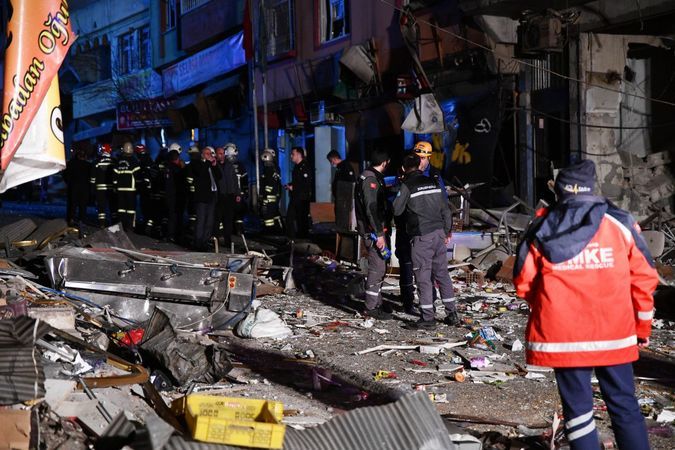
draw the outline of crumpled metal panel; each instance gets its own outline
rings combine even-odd
[[[144,321],[149,319],[156,305],[169,312],[173,315],[173,325],[178,328],[201,329],[224,326],[237,313],[248,308],[254,296],[254,278],[251,273],[255,266],[255,258],[238,255],[222,255],[191,253],[177,253],[166,256],[132,252],[126,254],[115,251],[80,251],[71,248],[60,254],[51,254],[44,259],[53,287],[83,296],[102,307],[108,307],[117,315],[133,321]]]

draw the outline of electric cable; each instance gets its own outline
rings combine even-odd
[[[675,106],[675,102],[673,102],[661,99],[629,93],[620,89],[613,88],[568,76],[550,69],[540,67],[532,63],[507,55],[501,54],[486,45],[478,43],[467,38],[423,19],[415,18],[416,22],[422,23],[440,31],[491,53],[500,59],[507,60],[549,73],[562,79],[579,83],[587,86],[594,87],[632,97],[639,98],[671,106]],[[404,9],[393,4],[387,0],[379,0],[383,3],[402,13],[405,13]]]

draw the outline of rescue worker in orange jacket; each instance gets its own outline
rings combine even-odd
[[[554,368],[563,406],[568,441],[572,450],[599,449],[598,436],[593,419],[593,397],[591,375],[594,369],[609,412],[619,448],[625,450],[649,450],[645,423],[634,393],[632,362],[638,359],[638,346],[648,346],[653,314],[653,293],[659,280],[654,265],[638,225],[629,213],[620,209],[603,197],[594,196],[595,164],[586,160],[559,172],[554,185],[558,203],[549,210],[540,210],[526,232],[524,241],[519,245],[513,280],[519,295],[528,301],[531,311],[526,333],[527,363]]]

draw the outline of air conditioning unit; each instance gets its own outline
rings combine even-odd
[[[530,17],[522,21],[518,28],[518,43],[519,51],[523,54],[538,54],[544,52],[561,52],[563,49],[564,38],[563,33],[563,23],[560,18],[548,15]]]

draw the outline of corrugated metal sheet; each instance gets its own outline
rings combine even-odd
[[[434,406],[425,393],[420,392],[404,397],[389,405],[360,408],[334,418],[328,422],[313,428],[299,431],[287,427],[283,450],[352,450],[375,449],[398,450],[456,450],[456,446],[450,439],[447,430]],[[182,436],[173,436],[164,448],[170,450],[235,450],[241,447],[235,447],[194,442],[186,442]]]
[[[0,405],[9,405],[45,396],[45,390],[44,386],[45,376],[41,361],[41,353],[34,348],[35,341],[45,335],[50,328],[46,323],[37,321],[26,316],[21,316],[10,320],[0,320]]]
[[[35,339],[39,339],[47,333],[49,329],[49,325],[44,322],[40,322],[37,327],[37,331],[35,331],[35,320],[26,316],[21,316],[11,320],[0,320],[0,347],[15,347],[18,345],[26,346],[33,345],[34,333]]]

